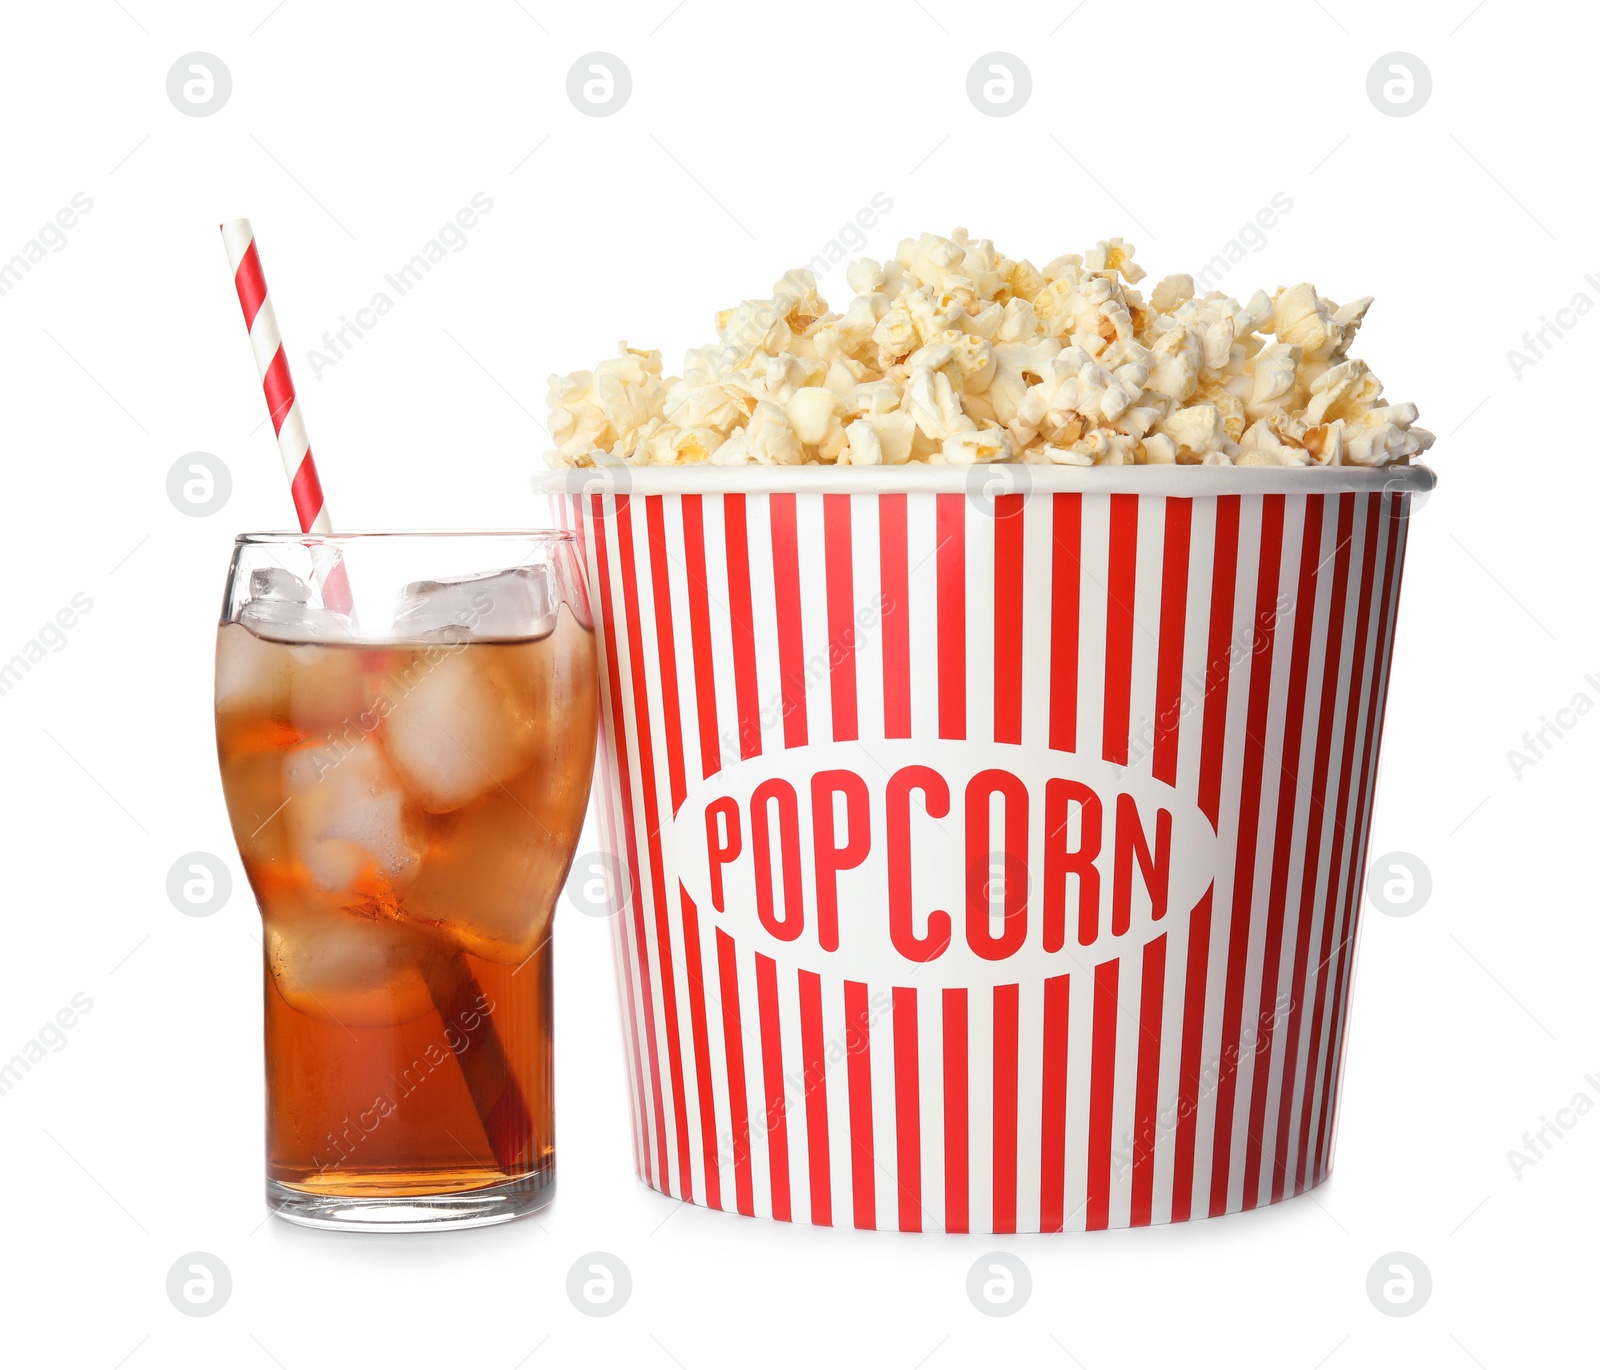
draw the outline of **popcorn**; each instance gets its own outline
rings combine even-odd
[[[845,429],[847,444],[846,449],[839,457],[840,464],[861,465],[881,465],[884,459],[881,442],[876,432],[865,419],[854,419]]]
[[[786,411],[776,403],[764,400],[757,403],[746,431],[750,460],[763,464],[784,465],[802,463],[804,456],[800,441],[790,424]]]
[[[1174,274],[1162,279],[1152,293],[1150,302],[1151,308],[1166,314],[1194,296],[1194,282],[1192,276],[1185,274]]]
[[[1337,305],[1304,282],[1241,302],[1216,290],[1197,296],[1192,276],[1168,275],[1145,297],[1135,288],[1146,274],[1122,238],[1102,240],[1086,253],[1061,255],[1041,267],[1002,256],[991,242],[958,229],[904,240],[890,260],[859,259],[844,272],[854,296],[841,314],[830,310],[809,270],[790,270],[773,284],[771,299],[744,301],[715,315],[716,342],[687,352],[681,376],[663,376],[660,353],[626,347],[591,370],[549,378],[551,465],[954,464],[1006,461],[1074,465],[1380,466],[1411,461],[1434,442],[1411,404],[1390,404],[1366,362],[1346,355],[1372,299]]]
[[[1227,438],[1222,415],[1216,405],[1199,404],[1176,411],[1161,424],[1160,432],[1176,444],[1180,464],[1208,464],[1205,460],[1208,455],[1222,451]]]
[[[1303,447],[1285,442],[1271,427],[1266,418],[1258,420],[1247,429],[1240,442],[1241,452],[1234,462],[1238,465],[1267,466],[1292,466],[1312,464],[1311,455]]]
[[[1011,453],[1010,434],[996,424],[990,423],[981,427],[955,433],[946,438],[941,449],[941,455],[948,464],[968,465],[1009,460]]]
[[[635,350],[619,343],[619,357],[601,362],[593,372],[582,371],[550,380],[551,435],[564,451],[619,445],[629,449],[637,447],[640,431],[659,411],[664,397],[660,353]]]
[[[926,360],[923,365],[912,368],[904,390],[904,405],[912,417],[919,431],[930,440],[941,443],[952,434],[973,428],[976,424],[963,410],[948,376]]]

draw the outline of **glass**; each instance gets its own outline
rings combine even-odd
[[[595,752],[598,708],[594,632],[575,543],[570,532],[515,533],[247,534],[236,541],[216,647],[216,730],[222,782],[235,840],[262,915],[264,941],[267,1189],[269,1204],[284,1218],[315,1227],[409,1230],[496,1223],[545,1206],[554,1188],[550,924],[583,824]]]

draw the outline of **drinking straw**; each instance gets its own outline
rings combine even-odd
[[[487,1001],[462,954],[453,948],[424,975],[497,1163],[508,1173],[528,1162],[533,1122],[493,1020],[480,1006]],[[302,533],[331,534],[332,526],[249,219],[234,219],[220,227]],[[344,561],[332,545],[312,544],[313,563],[326,607],[347,615],[354,609]]]
[[[220,225],[234,280],[302,533],[331,534],[332,526],[275,315],[249,219],[236,219]],[[352,610],[352,598],[343,562],[335,548],[313,545],[313,562],[326,607],[346,615]]]

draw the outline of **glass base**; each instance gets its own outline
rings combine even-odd
[[[298,1225],[325,1230],[380,1232],[410,1232],[449,1230],[495,1225],[538,1211],[554,1200],[555,1188],[553,1171],[548,1169],[503,1184],[449,1193],[377,1196],[332,1195],[295,1188],[270,1179],[266,1183],[267,1206],[282,1219]]]

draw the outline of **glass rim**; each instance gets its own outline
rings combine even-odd
[[[474,539],[479,540],[514,540],[555,543],[576,541],[574,530],[559,528],[541,528],[528,530],[484,529],[445,530],[439,529],[387,529],[324,533],[287,531],[262,531],[238,533],[235,538],[235,546],[294,544],[334,544],[367,542],[385,539],[412,540]]]

